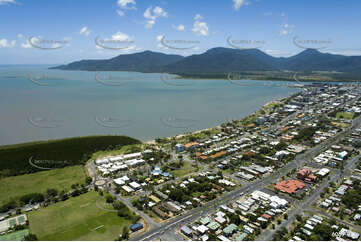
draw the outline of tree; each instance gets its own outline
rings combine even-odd
[[[113,203],[114,199],[112,195],[107,195],[106,198],[106,203]]]
[[[16,204],[15,200],[12,200],[0,207],[0,211],[1,213],[9,211],[11,209],[13,209],[17,207],[17,202]]]
[[[129,210],[125,207],[126,208],[122,208],[118,210],[117,215],[120,217],[126,218],[129,217]]]
[[[56,197],[58,195],[58,191],[55,189],[54,189],[50,188],[52,189],[47,189],[46,194],[47,192],[48,197]]]
[[[129,228],[127,227],[123,227],[122,235],[122,239],[124,240],[128,240],[129,238]]]
[[[115,189],[115,193],[118,194],[119,194],[121,190],[120,187],[117,186]]]
[[[317,240],[328,241],[332,240],[332,234],[333,230],[332,230],[331,226],[330,226],[326,224],[322,223],[315,226],[314,230],[314,234],[317,235]]]
[[[123,203],[117,200],[116,199],[113,203],[113,205],[114,209],[118,210],[122,209],[126,207]]]
[[[241,224],[241,220],[239,216],[240,215],[235,214],[231,214],[229,217],[230,219],[230,223],[233,223],[237,225],[237,226]]]
[[[342,202],[347,206],[345,207],[352,208],[356,208],[361,202],[361,195],[358,191],[354,190],[348,190],[344,196],[342,198]]]
[[[24,237],[24,240],[27,241],[38,241],[38,239],[36,235],[34,234],[29,233],[29,234]]]
[[[73,197],[75,197],[80,195],[80,190],[76,189],[71,193],[72,198]]]
[[[88,176],[87,176],[85,180],[85,184],[88,185],[90,185],[92,181],[92,178]]]

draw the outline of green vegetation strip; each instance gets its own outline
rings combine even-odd
[[[31,159],[33,163],[44,168],[60,168],[68,166],[83,164],[90,158],[93,153],[102,150],[120,149],[123,145],[140,144],[140,141],[126,136],[89,136],[87,137],[80,137],[48,141],[36,142],[13,145],[3,146],[0,147],[0,177],[12,176],[37,172],[41,170],[30,164],[29,160]]]

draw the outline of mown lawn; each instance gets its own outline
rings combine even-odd
[[[0,179],[0,206],[1,206],[13,199],[16,200],[23,195],[34,193],[45,193],[48,188],[52,188],[56,189],[60,192],[62,190],[69,190],[72,184],[77,183],[84,183],[86,175],[83,166],[73,166],[64,168],[45,171],[30,174],[8,177]]]
[[[351,119],[355,118],[354,117],[354,113],[346,112],[339,112],[336,114],[336,118]]]
[[[104,206],[105,198],[93,191],[87,193],[74,198],[71,198],[63,202],[59,202],[46,208],[30,212],[28,215],[31,233],[36,234],[39,240],[63,240],[67,241],[76,240],[88,240],[92,241],[96,240],[100,241],[107,240],[112,241],[118,238],[121,233],[124,226],[130,227],[131,221],[119,217],[115,211],[108,211],[98,208]],[[107,209],[111,209],[111,207],[107,205]]]

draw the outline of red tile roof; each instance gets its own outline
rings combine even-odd
[[[287,181],[282,181],[279,183],[275,185],[274,184],[275,189],[279,190],[286,193],[291,194],[295,193],[298,189],[303,189],[305,186],[305,184],[297,180],[289,180]]]

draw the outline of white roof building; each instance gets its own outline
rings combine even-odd
[[[123,184],[122,189],[129,193],[133,192],[134,190],[130,187],[126,185],[124,185]]]
[[[317,175],[319,175],[323,177],[327,175],[328,173],[329,175],[330,170],[327,168],[323,168],[319,170],[316,174]]]
[[[209,230],[209,228],[204,225],[201,225],[197,227],[197,231],[198,231],[202,234],[203,234]]]
[[[120,186],[125,184],[125,181],[121,178],[117,178],[113,180],[116,185],[120,185]]]
[[[216,217],[215,220],[217,222],[220,224],[224,224],[227,220],[223,217]]]
[[[123,155],[123,159],[126,160],[137,158],[141,157],[142,156],[141,152],[136,152],[138,153],[134,153]]]
[[[132,182],[128,184],[130,185],[129,186],[136,190],[141,188],[141,185],[136,182]]]

